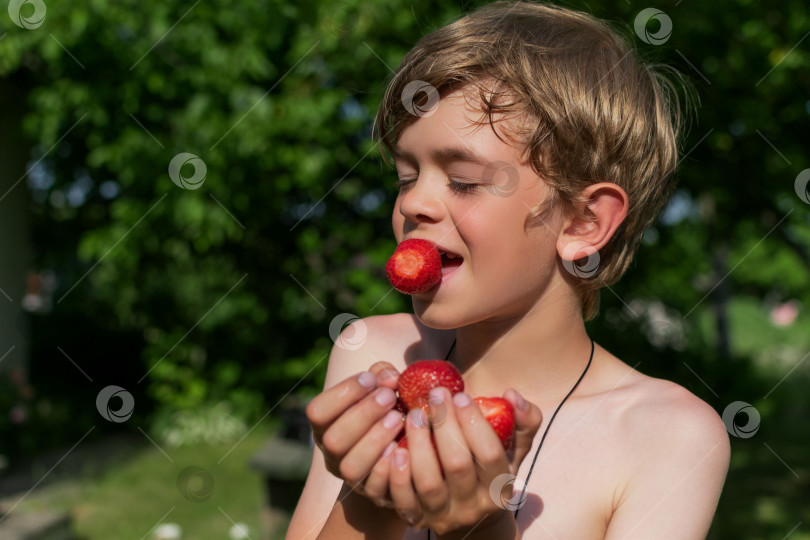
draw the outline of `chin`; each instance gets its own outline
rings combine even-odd
[[[414,314],[422,324],[433,329],[440,330],[451,330],[456,329],[470,322],[465,320],[456,314],[448,310],[444,310],[440,307],[432,303],[419,301],[417,298],[413,298],[413,302]]]

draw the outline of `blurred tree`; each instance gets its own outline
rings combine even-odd
[[[39,393],[89,411],[73,418],[89,418],[99,385],[118,383],[134,392],[141,414],[189,409],[225,400],[245,419],[257,419],[292,392],[319,390],[331,347],[329,324],[343,311],[363,316],[411,309],[407,298],[391,292],[381,269],[395,242],[389,226],[395,174],[382,166],[370,138],[370,124],[392,69],[419,37],[483,2],[374,1],[145,2],[49,3],[43,18],[32,0],[0,22],[0,73],[6,86],[28,98],[17,106],[28,110],[18,131],[32,140],[27,181],[14,188],[30,190],[35,270],[56,273],[51,312],[35,314],[31,368]],[[702,104],[684,145],[678,192],[646,238],[627,277],[602,295],[601,316],[588,327],[602,344],[646,372],[679,380],[721,410],[737,393],[766,390],[773,381],[755,383],[751,360],[773,358],[773,338],[793,340],[793,354],[810,346],[806,333],[810,300],[810,207],[795,191],[797,175],[806,168],[810,78],[806,42],[810,19],[800,0],[765,8],[745,0],[695,3],[663,2],[658,6],[673,23],[672,36],[662,45],[647,44],[633,32],[639,6],[616,0],[594,6],[580,1],[565,3],[613,22],[648,59],[676,66],[693,80]],[[791,328],[771,329],[769,310],[793,298],[801,308]],[[57,347],[67,352],[94,382],[67,363]],[[661,19],[646,21],[652,33],[660,30]],[[698,372],[714,395],[693,377]],[[77,421],[73,436],[86,431]]]

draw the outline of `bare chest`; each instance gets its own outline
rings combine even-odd
[[[524,498],[515,497],[510,501],[502,501],[504,507],[518,510],[517,523],[525,540],[538,540],[572,538],[587,540],[603,540],[621,479],[623,467],[611,435],[611,421],[598,411],[585,399],[582,403],[570,402],[556,417],[532,468],[532,463],[542,434],[547,425],[545,420],[535,439],[534,446],[521,465],[514,483],[516,492],[527,486]],[[402,540],[426,540],[427,531],[416,532],[409,529]]]

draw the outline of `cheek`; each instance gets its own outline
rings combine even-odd
[[[541,224],[533,227],[523,228],[528,211],[522,204],[519,208],[506,208],[496,212],[471,212],[458,226],[459,232],[473,255],[471,268],[474,272],[501,278],[518,275],[526,276],[539,272],[543,274],[547,273],[547,266],[555,264],[556,238],[551,229]]]
[[[488,266],[494,261],[504,264],[511,265],[520,246],[526,239],[522,232],[522,228],[513,212],[485,210],[479,208],[467,214],[461,222],[457,224],[458,229],[472,255],[474,266],[479,264]]]
[[[399,210],[399,198],[395,202],[391,220],[393,232],[398,244],[400,242],[403,236],[404,217]]]

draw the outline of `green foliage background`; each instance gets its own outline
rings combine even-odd
[[[25,101],[2,106],[25,109],[24,123],[13,127],[30,149],[27,184],[34,248],[31,269],[55,271],[54,310],[34,317],[31,383],[54,404],[76,409],[70,423],[27,440],[20,434],[5,452],[21,452],[81,435],[96,412],[88,405],[97,391],[57,355],[56,344],[69,351],[93,378],[131,388],[144,421],[158,423],[171,413],[227,402],[245,422],[253,422],[292,394],[311,394],[319,390],[332,343],[328,331],[332,319],[343,311],[362,316],[410,310],[409,300],[391,291],[381,270],[395,243],[390,226],[395,174],[383,166],[370,138],[370,123],[392,69],[418,38],[482,2],[381,1],[113,2],[92,1],[48,4],[43,26],[26,31],[0,16],[0,69],[5,93],[21,92]],[[808,166],[810,20],[802,0],[763,4],[746,1],[656,3],[673,20],[673,36],[662,46],[647,45],[635,36],[631,23],[644,4],[613,0],[599,3],[565,2],[613,22],[651,60],[672,64],[692,79],[701,102],[687,139],[674,202],[648,234],[626,279],[602,294],[601,316],[589,326],[596,340],[642,371],[682,383],[722,412],[732,400],[751,402],[763,416],[758,437],[734,440],[732,470],[713,534],[731,538],[744,527],[755,537],[782,538],[794,524],[810,517],[798,502],[808,497],[807,431],[798,413],[809,401],[798,385],[808,379],[805,365],[767,398],[763,397],[810,349],[806,309],[789,328],[770,324],[769,308],[791,299],[810,306],[810,208],[793,190],[797,174]],[[170,160],[181,151],[204,159],[208,174],[200,190],[181,190],[166,173]],[[774,449],[799,479],[775,459]]]

